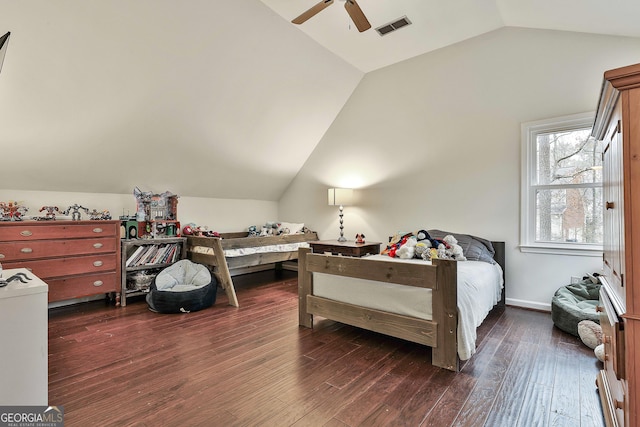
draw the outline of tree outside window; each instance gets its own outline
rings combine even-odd
[[[603,226],[602,172],[602,143],[590,137],[593,120],[593,114],[564,117],[548,120],[523,124],[523,214],[521,247],[555,248],[562,247],[601,250]]]

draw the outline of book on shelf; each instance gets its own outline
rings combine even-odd
[[[127,267],[136,265],[135,264],[135,263],[139,257],[144,251],[145,250],[144,246],[138,246],[136,250],[127,258],[126,265]]]
[[[153,265],[154,264],[161,264],[165,262],[165,257],[167,252],[171,250],[172,244],[168,244],[164,245],[161,245],[158,249],[156,253],[148,263],[149,264]]]
[[[154,244],[140,245],[128,258],[126,262],[126,267],[136,267],[146,265],[156,265],[172,263],[178,260],[180,254],[179,247],[179,243],[170,243],[166,244]]]
[[[140,261],[139,265],[148,265],[159,249],[160,248],[156,245],[149,245],[148,249],[143,257]]]
[[[178,251],[178,246],[177,244],[173,244],[169,251],[166,253],[162,262],[165,263],[173,263],[177,261]]]

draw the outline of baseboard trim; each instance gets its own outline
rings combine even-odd
[[[525,308],[541,311],[547,312],[551,312],[551,304],[545,304],[531,301],[515,299],[510,298],[506,298],[506,305]]]

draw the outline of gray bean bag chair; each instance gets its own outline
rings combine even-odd
[[[197,311],[212,306],[215,302],[217,291],[217,281],[204,265],[194,263],[188,260],[181,260],[166,268],[157,275],[150,286],[150,290],[146,297],[150,310],[161,313],[176,313]]]
[[[578,336],[578,323],[583,320],[589,320],[599,323],[599,315],[596,311],[599,299],[600,284],[593,283],[590,279],[585,279],[578,283],[565,286],[558,289],[552,299],[551,309],[553,322],[558,328],[575,336]]]

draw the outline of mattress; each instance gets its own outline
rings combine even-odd
[[[318,273],[313,273],[313,295],[364,307],[428,320],[432,320],[431,289],[400,285],[383,282]],[[477,261],[462,261],[457,263],[458,299],[458,326],[457,330],[458,354],[461,360],[468,360],[475,352],[476,330],[490,311],[501,298],[504,283],[501,265]],[[378,260],[423,264],[431,262],[415,259],[405,259],[391,258],[385,255],[374,255],[362,259],[371,262]]]
[[[309,244],[306,242],[300,242],[296,243],[286,243],[253,247],[224,250],[224,256],[227,258],[237,257],[262,253],[275,253],[296,251],[300,248],[308,248]],[[196,246],[191,250],[195,253],[199,253],[213,255],[215,250],[211,247],[200,246]]]

